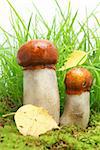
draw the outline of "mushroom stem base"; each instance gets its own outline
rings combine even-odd
[[[82,94],[78,95],[67,95],[65,100],[65,104],[64,111],[60,119],[60,124],[63,125],[77,125],[83,128],[86,128],[88,124],[89,120],[90,110],[90,105],[89,101],[90,97],[90,93],[88,92],[83,92]]]
[[[32,104],[37,106],[42,107],[48,110],[49,114],[52,115],[56,122],[59,123],[60,106],[59,94],[57,82],[57,79],[55,70],[46,68],[44,69],[28,70],[24,70],[24,91],[23,104]]]

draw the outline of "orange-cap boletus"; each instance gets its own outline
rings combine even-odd
[[[53,116],[57,123],[59,123],[60,104],[58,87],[56,74],[55,67],[56,62],[57,64],[58,54],[57,49],[50,41],[46,40],[40,40],[36,39],[38,40],[32,40],[24,44],[19,50],[17,56],[18,64],[22,66],[24,71],[24,80],[23,87],[24,91],[23,98],[23,103],[26,104],[32,104],[38,106],[40,106],[48,110],[49,114]]]
[[[65,83],[66,93],[65,104],[64,111],[61,117],[60,122],[61,125],[69,125],[73,124],[78,125],[83,128],[86,128],[88,124],[89,120],[90,108],[90,101],[89,103],[90,95],[90,90],[92,83],[92,77],[91,73],[87,69],[80,67],[76,68],[74,68],[68,71],[65,77]]]

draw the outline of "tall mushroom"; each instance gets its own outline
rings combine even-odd
[[[59,123],[59,119],[60,107],[59,95],[57,81],[56,73],[55,68],[55,64],[57,63],[58,55],[56,47],[50,42],[47,40],[31,40],[23,45],[19,50],[17,56],[18,64],[22,66],[23,66],[24,77],[23,86],[24,91],[23,98],[23,104],[31,104],[42,107],[48,110],[49,114],[53,116],[57,123]]]
[[[92,76],[90,72],[87,69],[79,67],[80,68],[74,68],[68,71],[66,75],[65,80],[66,93],[67,95],[65,99],[65,104],[64,111],[61,117],[60,122],[61,125],[70,125],[75,124],[73,125],[78,125],[83,128],[86,128],[88,124],[89,120],[90,109],[90,105],[89,101],[90,97],[90,93],[89,93],[91,85],[92,85]]]

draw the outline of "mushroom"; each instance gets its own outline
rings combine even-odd
[[[47,40],[41,40],[37,39],[39,40],[32,40],[24,44],[19,50],[17,56],[18,64],[22,66],[23,66],[24,73],[23,86],[24,93],[23,96],[23,104],[32,104],[41,107],[46,108],[44,109],[48,110],[49,114],[52,115],[56,122],[59,123],[60,106],[59,93],[58,89],[56,73],[55,68],[56,70],[55,65],[57,63],[58,55],[56,47],[50,42]]]
[[[81,67],[77,68],[74,68],[68,71],[65,77],[65,80],[66,94],[64,111],[60,119],[60,124],[63,125],[77,125],[81,127],[82,128],[86,128],[88,124],[89,120],[90,110],[90,105],[89,101],[90,97],[90,88],[92,84],[92,76],[90,72],[86,69]]]

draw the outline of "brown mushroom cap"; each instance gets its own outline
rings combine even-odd
[[[83,68],[79,67],[81,68],[74,68],[68,71],[65,78],[65,82],[66,90],[67,94],[81,94],[81,93],[86,91],[90,91],[90,88],[92,84],[92,76],[91,74],[87,69]]]
[[[31,67],[29,68],[33,67],[34,69],[34,66],[49,65],[55,64],[57,63],[58,55],[56,47],[49,41],[47,40],[32,40],[28,42],[22,46],[21,47],[18,52],[17,57],[18,64],[22,66],[28,68],[26,67]]]

